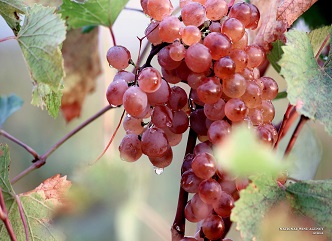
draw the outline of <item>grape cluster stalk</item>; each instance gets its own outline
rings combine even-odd
[[[136,67],[136,74],[125,70],[132,62],[130,53],[126,47],[119,45],[111,47],[106,54],[109,65],[119,70],[107,89],[106,96],[109,104],[113,106],[123,105],[126,112],[123,124],[126,134],[120,143],[119,150],[122,159],[129,162],[137,161],[143,154],[147,156],[153,166],[161,170],[171,164],[173,157],[172,147],[180,143],[183,135],[189,127],[197,135],[199,142],[190,153],[186,154],[182,165],[180,186],[184,192],[189,193],[191,197],[182,211],[189,222],[199,223],[199,231],[191,237],[182,237],[181,241],[200,240],[226,240],[225,220],[229,219],[234,203],[239,198],[239,191],[247,186],[250,180],[236,178],[225,172],[216,162],[212,147],[221,143],[231,132],[233,126],[243,123],[255,130],[261,141],[273,146],[278,138],[277,129],[271,124],[276,112],[271,101],[277,96],[278,86],[275,80],[269,77],[261,76],[258,68],[266,61],[266,52],[260,45],[249,44],[248,31],[256,29],[260,19],[260,13],[257,7],[250,3],[242,2],[229,6],[225,0],[180,0],[180,16],[172,15],[174,9],[170,0],[140,0],[143,12],[152,19],[145,31],[145,36],[156,51],[159,67],[152,67],[150,62],[140,67]],[[177,83],[185,83],[191,88],[188,92]]]

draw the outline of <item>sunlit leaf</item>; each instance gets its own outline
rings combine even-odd
[[[60,46],[65,39],[66,31],[66,27],[63,20],[61,20],[60,15],[54,13],[55,8],[44,7],[40,5],[34,5],[33,7],[28,9],[23,25],[18,35],[18,41],[21,47],[24,56],[29,68],[31,76],[35,84],[32,103],[38,106],[47,108],[49,112],[53,117],[57,116],[61,101],[61,95],[62,83],[64,75],[63,66],[63,61],[60,49]]]

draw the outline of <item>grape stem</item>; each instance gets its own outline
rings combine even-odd
[[[22,220],[25,233],[26,239],[26,241],[29,241],[29,234],[27,222],[25,217],[22,204],[20,199],[18,195],[15,195],[15,200],[18,206],[20,216]]]
[[[301,115],[300,119],[296,127],[288,144],[285,150],[284,156],[287,156],[291,151],[296,141],[298,136],[304,125],[309,119],[309,118],[303,115]]]
[[[116,44],[116,40],[114,32],[112,26],[109,27],[109,28],[112,40],[114,46],[118,45]]]
[[[0,42],[4,42],[8,40],[14,39],[18,39],[17,38],[16,36],[7,36],[9,37],[2,38],[1,37]]]
[[[134,11],[142,13],[144,13],[143,10],[134,8],[126,7],[124,7],[124,10]]]
[[[2,189],[0,186],[0,219],[3,221],[9,235],[11,241],[15,241],[17,240],[12,226],[10,220],[8,219],[8,215],[7,210],[5,204],[5,202],[2,191]]]
[[[148,57],[147,58],[146,63],[140,68],[142,69],[146,67],[151,67],[151,62],[153,58],[156,54],[158,54],[159,51],[166,46],[170,44],[168,43],[164,42],[158,45],[153,46],[155,45],[153,45]]]
[[[34,162],[34,163],[11,180],[11,183],[14,184],[19,180],[34,170],[39,168],[45,164],[46,163],[46,159],[56,150],[65,142],[78,132],[108,111],[109,110],[113,108],[115,108],[109,105],[108,105],[82,123],[74,129],[67,134],[62,138],[48,150],[42,155],[37,159]]]
[[[180,187],[178,201],[177,207],[176,214],[172,227],[171,226],[172,241],[177,241],[181,240],[184,236],[185,232],[185,221],[184,210],[188,200],[188,194],[185,190]],[[185,153],[184,157],[185,156],[190,153],[193,153],[194,148],[196,144],[197,134],[194,130],[190,128],[188,136],[186,149]]]
[[[330,39],[330,35],[329,33],[323,42],[320,48],[315,56],[316,59],[318,59],[322,51],[329,40]]]

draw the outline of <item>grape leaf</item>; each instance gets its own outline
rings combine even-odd
[[[24,14],[26,10],[26,6],[22,0],[0,0],[0,14],[5,20],[11,29],[15,32],[15,36],[20,29],[20,18],[19,14]]]
[[[64,80],[65,86],[63,93],[61,108],[62,113],[68,123],[72,119],[80,116],[81,109],[86,96],[90,93],[93,92],[96,86],[96,81],[98,76],[101,72],[101,66],[98,48],[98,27],[87,33],[83,34],[80,29],[72,29],[67,32],[67,37],[63,45],[62,50],[66,75]]]
[[[34,81],[35,86],[33,92],[32,104],[42,107],[42,109],[45,105],[51,116],[56,117],[61,103],[61,95],[62,83],[64,75],[63,66],[63,61],[59,45],[65,40],[66,28],[64,21],[60,19],[60,15],[54,14],[55,8],[44,7],[40,5],[35,5],[31,8],[28,8],[23,26],[18,34],[18,41],[30,70],[31,76]]]
[[[69,188],[71,184],[70,182],[66,180],[66,176],[62,177],[59,174],[46,180],[37,188],[29,192],[17,195],[21,202],[24,215],[27,223],[29,236],[30,240],[43,240],[47,241],[49,240],[56,241],[65,240],[64,235],[60,232],[54,229],[50,224],[51,219],[54,212],[66,204],[63,195]],[[25,233],[17,202],[15,201],[16,196],[8,178],[10,161],[8,147],[0,144],[0,185],[3,190],[4,197],[6,208],[7,206],[8,217],[13,227],[14,232],[18,240],[26,240]],[[0,223],[0,241],[5,241],[10,240],[6,229],[3,223]]]
[[[287,21],[289,27],[299,16],[300,16],[312,6],[317,0],[283,0],[285,1],[281,1],[281,3],[278,8],[277,16],[277,20],[283,20]]]
[[[297,211],[302,214],[311,218],[316,222],[318,226],[324,228],[324,234],[327,234],[330,239],[332,239],[332,180],[317,180],[303,181],[292,184],[287,186],[286,190],[288,198],[292,204],[293,209]]]
[[[309,35],[308,36],[310,41],[313,48],[314,56],[317,54],[324,41],[329,34],[331,29],[331,26],[325,26],[321,28],[320,28],[310,31]]]
[[[231,220],[237,223],[236,228],[241,231],[241,236],[244,241],[261,240],[260,233],[260,229],[262,221],[266,213],[275,205],[281,200],[285,199],[285,193],[282,189],[277,186],[276,182],[268,177],[264,176],[260,176],[259,178],[255,178],[251,184],[245,189],[240,191],[240,198],[236,202],[231,214]]]
[[[287,166],[283,161],[282,163],[269,147],[259,141],[251,129],[250,131],[245,125],[237,128],[233,128],[229,137],[225,139],[222,143],[215,148],[215,154],[219,164],[229,172],[236,176],[245,176],[247,177],[253,175],[266,174],[271,176],[275,176],[286,168]]]
[[[281,68],[278,62],[280,60],[283,53],[283,51],[281,47],[285,45],[281,40],[278,40],[272,43],[272,49],[267,55],[267,57],[269,61],[276,71],[279,73]]]
[[[13,114],[15,112],[20,109],[23,104],[23,100],[19,97],[13,94],[9,96],[0,96],[0,127],[2,126],[9,116]]]
[[[291,104],[299,106],[297,109],[300,113],[312,119],[316,119],[322,122],[329,134],[332,134],[332,82],[332,54],[330,50],[328,58],[323,67],[321,67],[317,64],[310,41],[307,34],[304,32],[294,30],[287,33],[287,45],[282,47],[284,53],[279,63],[281,67],[281,75],[283,75],[288,85],[287,90],[288,94],[288,98]]]
[[[94,25],[102,25],[108,27],[112,25],[121,11],[128,1],[129,0],[89,0],[81,1],[63,0],[60,12],[65,20],[66,19],[68,25],[72,28],[80,28],[85,26]]]
[[[25,0],[25,1],[29,6],[33,6],[35,4],[40,4],[44,6],[53,7],[59,7],[61,5],[62,1],[63,0]]]

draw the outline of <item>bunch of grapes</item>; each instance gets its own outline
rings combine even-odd
[[[213,147],[223,141],[231,131],[233,125],[244,123],[255,129],[258,136],[263,142],[274,145],[278,134],[272,123],[275,113],[272,101],[278,93],[278,84],[270,77],[260,76],[259,68],[266,60],[266,53],[261,46],[248,43],[248,31],[257,28],[260,17],[259,10],[253,4],[242,2],[229,6],[225,0],[180,0],[181,13],[179,17],[172,15],[173,7],[170,0],[141,0],[142,10],[152,19],[145,31],[146,38],[151,42],[153,50],[157,50],[158,69],[148,63],[137,69],[134,74],[125,70],[132,61],[130,53],[124,46],[114,46],[107,51],[107,59],[110,65],[119,70],[107,90],[106,96],[109,103],[114,106],[123,105],[126,113],[123,125],[126,133],[119,147],[120,155],[123,160],[133,162],[137,160],[144,154],[148,157],[154,167],[163,169],[172,163],[173,156],[172,147],[180,143],[183,133],[190,127],[198,136],[200,143],[194,148],[194,152],[185,156],[182,168],[181,186],[186,192],[194,194],[185,209],[185,218],[191,222],[201,222],[201,230],[198,238],[186,237],[182,240],[196,240],[201,237],[211,240],[221,239],[224,232],[224,219],[229,217],[235,200],[239,198],[238,191],[248,185],[248,180],[240,180],[232,178],[217,165],[213,153]],[[191,87],[189,92],[178,85],[181,81]]]

